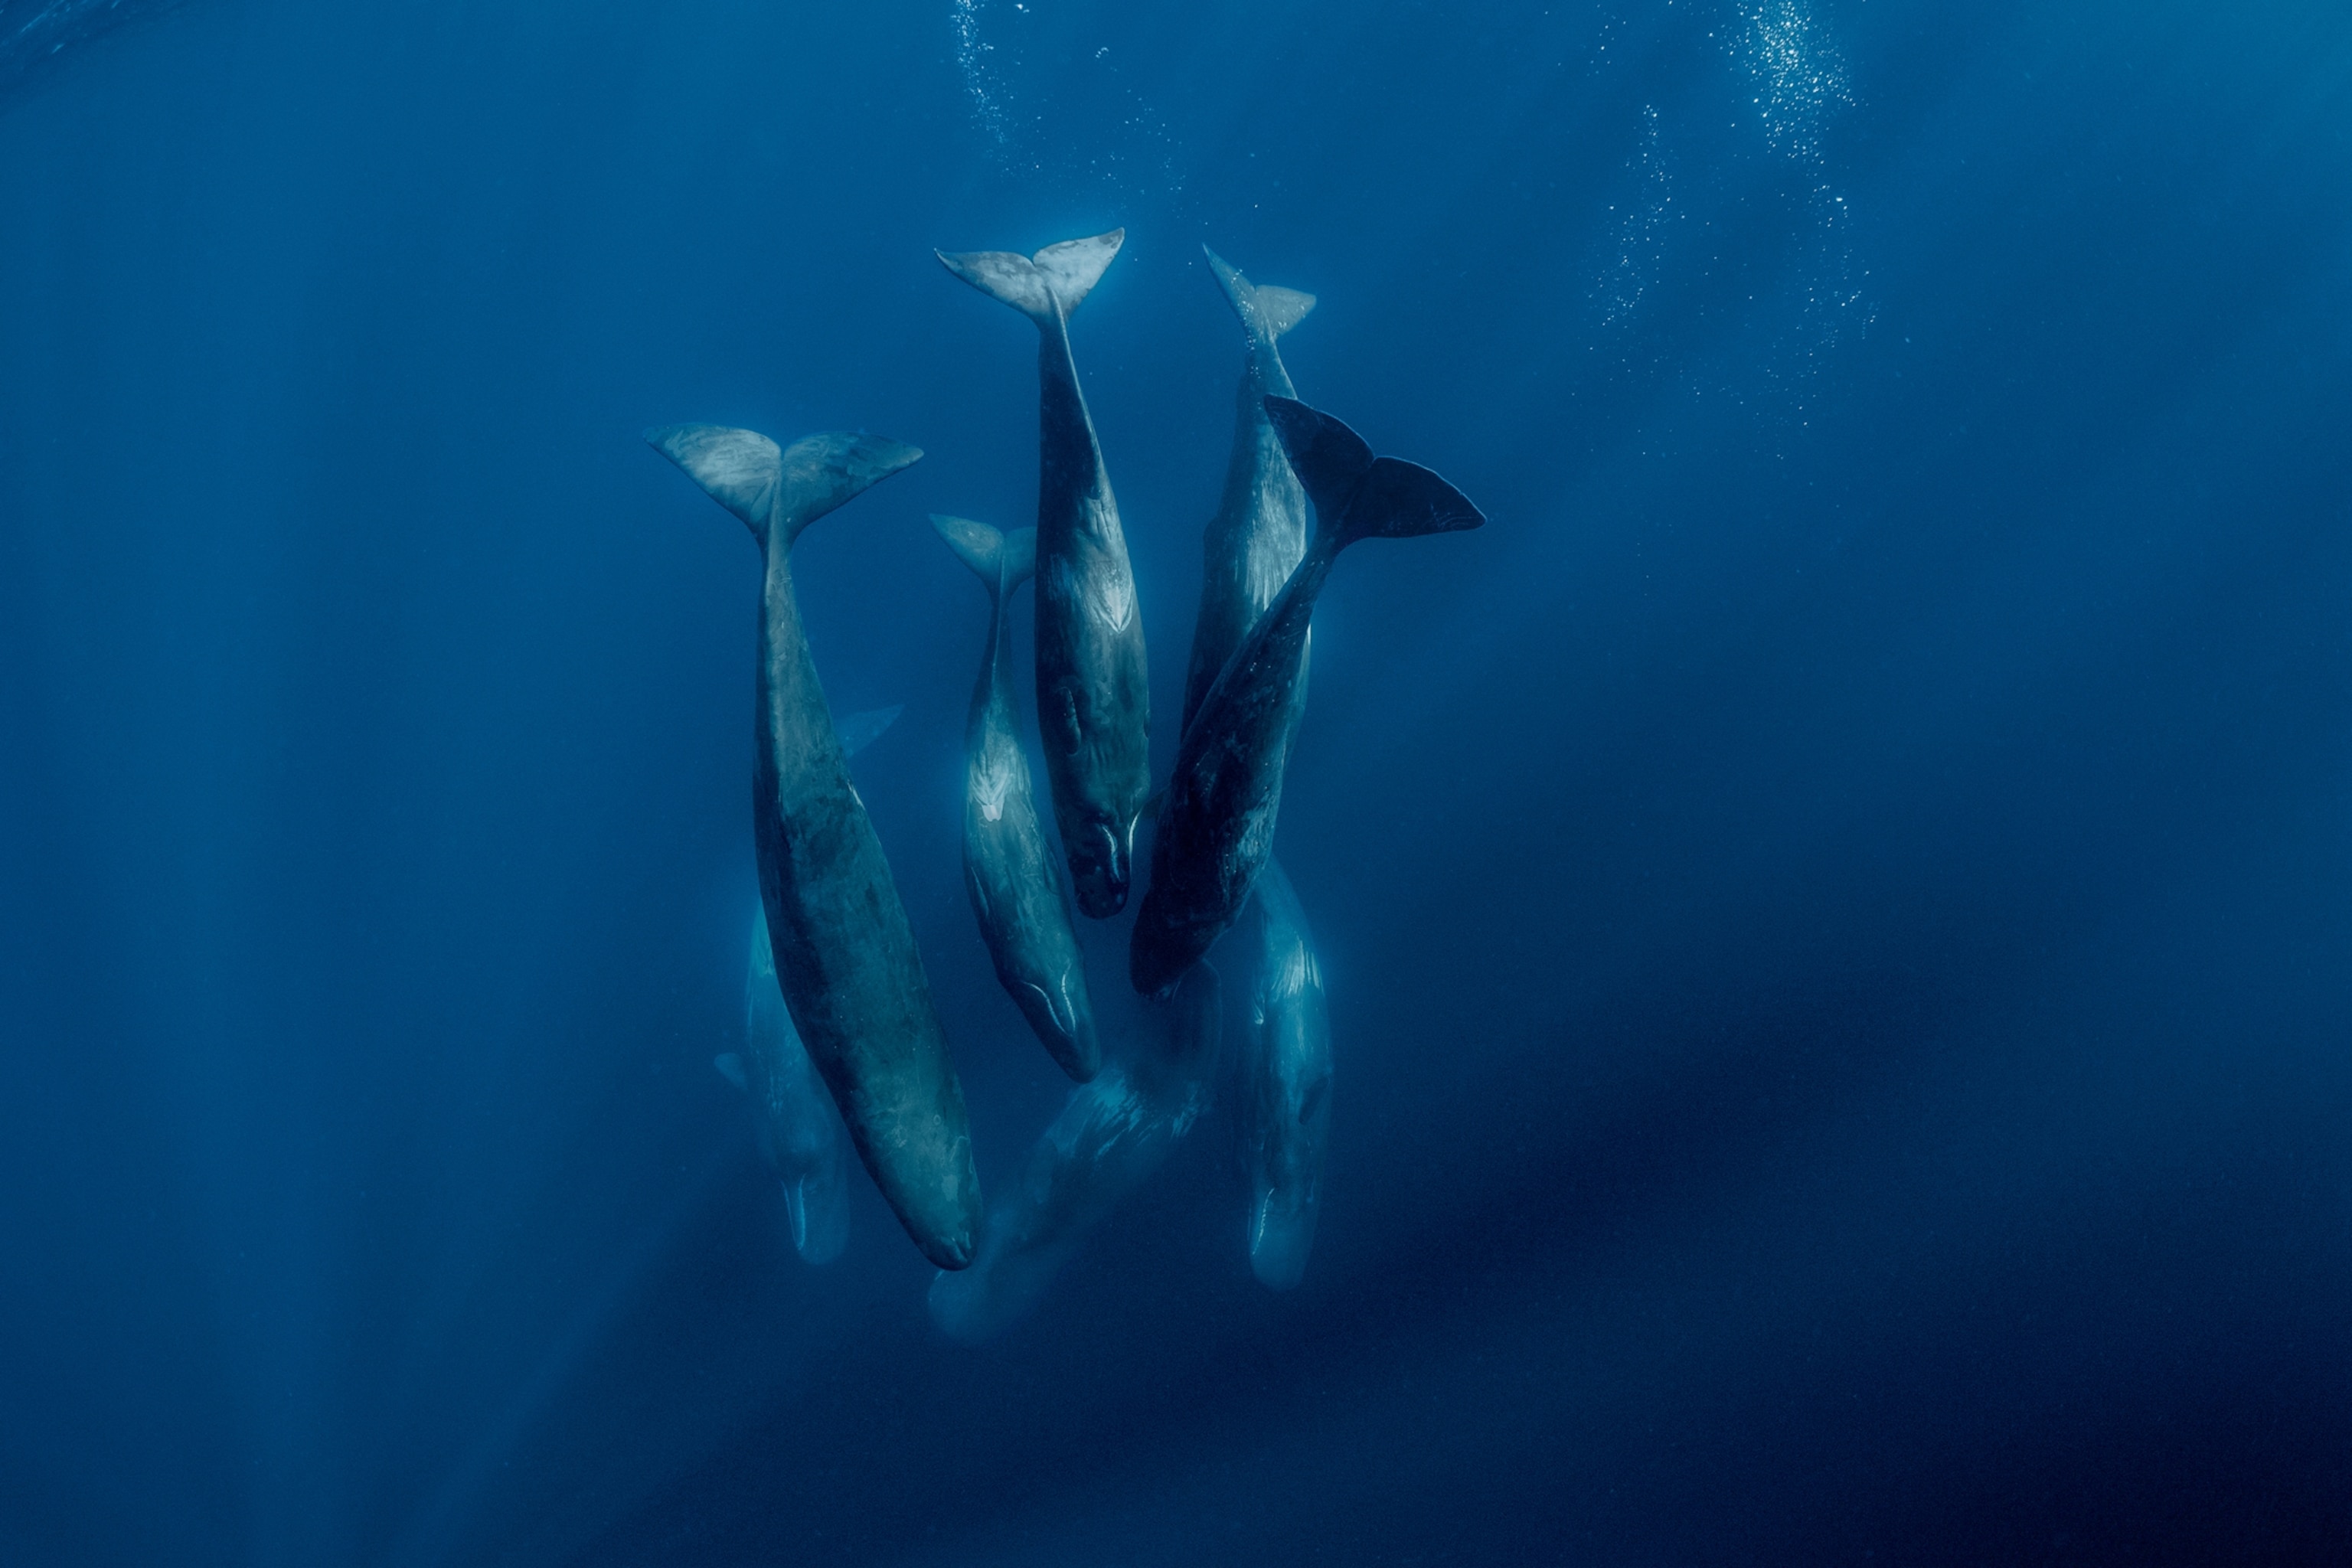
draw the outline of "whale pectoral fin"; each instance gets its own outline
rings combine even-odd
[[[714,1058],[713,1066],[719,1075],[738,1090],[748,1091],[748,1081],[742,1059],[739,1054],[730,1052],[720,1054]]]
[[[1123,244],[1124,227],[1097,236],[1060,242],[1037,251],[1032,258],[1038,271],[1045,277],[1066,316],[1075,311],[1090,292]]]
[[[647,429],[643,437],[679,467],[719,503],[740,519],[762,541],[782,476],[782,453],[774,441],[753,431],[709,425],[678,425]]]
[[[880,737],[904,710],[904,704],[883,709],[861,711],[848,715],[836,725],[836,733],[845,755],[855,755]]]

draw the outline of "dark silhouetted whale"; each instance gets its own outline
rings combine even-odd
[[[1130,942],[1130,979],[1145,995],[1163,995],[1234,921],[1271,851],[1287,752],[1303,689],[1304,659],[1313,607],[1339,551],[1365,537],[1404,537],[1475,528],[1486,519],[1458,490],[1424,467],[1374,454],[1345,424],[1293,400],[1268,395],[1268,415],[1317,511],[1317,526],[1307,549],[1283,588],[1211,687],[1181,742],[1158,820],[1150,880]]]
[[[1116,503],[1072,358],[1066,323],[1120,247],[1123,229],[1050,246],[1030,257],[1003,252],[938,253],[944,265],[972,286],[1029,316],[1040,328],[1040,465],[1036,553],[1035,669],[1039,723],[1056,822],[1080,909],[1091,918],[1108,918],[1124,907],[1130,879],[1134,826],[1149,791],[1147,660],[1140,615]]]
[[[782,450],[762,435],[711,426],[679,426],[647,431],[646,438],[750,527],[763,552],[764,580],[758,629],[753,801],[758,873],[781,991],[810,1057],[828,1085],[863,1163],[918,1246],[940,1268],[961,1268],[971,1258],[982,1207],[963,1100],[916,944],[878,840],[853,785],[802,628],[790,574],[791,547],[806,524],[921,457],[919,449],[881,437],[839,434],[811,436]]]

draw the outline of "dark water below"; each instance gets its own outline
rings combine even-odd
[[[1640,5],[891,3],[202,0],[150,15],[0,3],[0,1552],[9,1564],[2280,1563],[2352,1555],[2352,15],[2328,6],[1704,0]],[[1198,247],[1322,300],[1285,345],[1303,395],[1459,483],[1492,517],[1478,533],[1353,551],[1327,595],[1278,847],[1320,942],[1339,1061],[1327,1200],[1305,1282],[1277,1296],[1250,1276],[1238,1188],[1210,1128],[1095,1237],[1027,1323],[975,1351],[930,1326],[925,1266],[859,1177],[846,1255],[807,1268],[714,1054],[740,1041],[754,551],[635,434],[670,420],[890,432],[930,454],[803,543],[800,593],[835,710],[907,707],[856,765],[958,1053],[983,1182],[1001,1189],[1067,1089],[993,983],[957,869],[961,730],[985,605],[923,514],[1027,521],[1034,489],[1034,333],[940,272],[929,249],[1028,248],[1124,223],[1129,245],[1073,327],[1140,581],[1163,770],[1243,345]],[[1122,990],[1119,931],[1090,929],[1097,993]]]

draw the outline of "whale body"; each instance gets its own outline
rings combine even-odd
[[[761,1153],[782,1187],[794,1248],[806,1262],[821,1266],[840,1256],[848,1235],[846,1139],[839,1115],[792,1021],[780,989],[763,908],[754,912],[747,986],[745,1052],[721,1054],[714,1063],[722,1076],[749,1097]]]
[[[1328,1009],[1322,976],[1303,910],[1278,861],[1268,859],[1252,891],[1257,916],[1257,973],[1234,1073],[1240,1140],[1250,1195],[1248,1236],[1252,1267],[1258,1279],[1274,1289],[1287,1289],[1299,1283],[1312,1247],[1319,1205],[1329,1122],[1332,1060]]]
[[[1007,605],[1013,589],[1034,573],[1035,531],[1025,528],[1005,535],[982,522],[935,514],[929,521],[950,548],[988,588],[991,603],[988,644],[968,717],[962,847],[967,891],[1001,984],[1064,1072],[1081,1083],[1092,1079],[1101,1068],[1100,1047],[1060,864],[1047,844],[1033,797],[1029,769],[1020,742]]]
[[[1066,322],[1117,253],[1124,230],[1047,247],[1029,258],[1008,252],[937,253],[944,266],[978,289],[1029,316],[1040,330],[1040,469],[1036,535],[1035,674],[1039,725],[1057,826],[1080,908],[1089,918],[1108,918],[1123,909],[1129,892],[1135,823],[1149,792],[1147,658],[1136,589],[1113,493],[1076,374]]]
[[[753,805],[758,877],[779,985],[791,1016],[869,1173],[919,1247],[940,1268],[959,1268],[970,1260],[982,1208],[965,1107],[914,938],[877,838],[854,788],[803,634],[789,572],[792,545],[806,524],[920,458],[919,449],[878,437],[839,434],[811,436],[783,449],[756,432],[691,424],[648,430],[646,438],[749,527],[762,551],[764,575],[758,626]]]
[[[1475,528],[1486,520],[1467,498],[1431,470],[1398,458],[1374,456],[1360,437],[1339,421],[1291,399],[1267,395],[1268,416],[1317,511],[1317,529],[1297,568],[1213,684],[1181,741],[1155,833],[1150,884],[1131,932],[1130,981],[1144,995],[1164,995],[1235,920],[1272,848],[1287,754],[1303,692],[1305,654],[1313,606],[1340,551],[1364,537],[1410,537]]]
[[[1204,535],[1202,590],[1190,653],[1181,731],[1189,727],[1210,687],[1296,567],[1307,544],[1307,498],[1265,412],[1265,396],[1296,397],[1293,384],[1280,355],[1277,340],[1314,309],[1312,294],[1272,286],[1256,286],[1204,246],[1211,268],[1247,334],[1248,349],[1238,393],[1234,438],[1221,500]]]
[[[1027,1158],[1021,1179],[991,1204],[977,1258],[969,1269],[935,1278],[928,1300],[933,1320],[950,1338],[971,1344],[992,1338],[1025,1316],[1087,1233],[1160,1166],[1206,1107],[1218,1049],[1222,1006],[1216,972],[1203,963],[1187,974],[1160,1008],[1166,1044],[1146,1040],[1111,1062],[1093,1081],[1077,1088]]]
[[[793,1242],[800,1257],[814,1266],[830,1262],[843,1251],[847,1239],[847,1140],[837,1110],[794,1027],[780,990],[764,908],[754,903],[746,980],[745,1050],[716,1057],[714,1065],[721,1076],[748,1096],[761,1156],[782,1185]],[[846,715],[836,726],[845,754],[853,756],[882,733],[903,712],[903,705]]]

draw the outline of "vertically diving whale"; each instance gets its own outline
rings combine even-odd
[[[1190,725],[1209,689],[1304,554],[1307,537],[1306,496],[1269,421],[1265,404],[1266,395],[1294,397],[1294,386],[1278,352],[1277,340],[1314,309],[1314,295],[1277,287],[1255,285],[1204,246],[1209,265],[1248,335],[1248,351],[1239,387],[1234,445],[1220,504],[1205,533],[1202,591],[1191,649],[1181,731]]]
[[[1046,247],[1030,258],[1004,252],[937,253],[944,265],[972,286],[1029,316],[1040,329],[1040,467],[1036,552],[1035,659],[1038,716],[1056,822],[1081,910],[1091,918],[1107,918],[1123,908],[1130,881],[1134,823],[1149,793],[1147,664],[1141,621],[1118,509],[1079,384],[1067,334],[1067,318],[1086,298],[1123,242],[1123,229]]]
[[[1029,1155],[1021,1181],[991,1204],[977,1258],[967,1271],[936,1277],[928,1301],[935,1322],[952,1338],[970,1344],[989,1339],[1013,1324],[1030,1309],[1086,1234],[1160,1166],[1204,1110],[1218,1048],[1222,1008],[1216,972],[1203,963],[1193,968],[1174,989],[1162,1010],[1167,1042],[1142,1041],[1113,1060],[1093,1081],[1076,1089]]]
[[[840,1117],[793,1025],[781,994],[764,907],[754,903],[746,984],[745,1050],[719,1055],[713,1065],[750,1100],[757,1141],[764,1160],[782,1185],[795,1250],[810,1264],[827,1264],[842,1252],[847,1238],[847,1144]],[[850,714],[836,725],[845,754],[854,755],[887,728],[903,710],[899,707]]]
[[[823,1265],[837,1258],[845,1245],[848,1228],[846,1146],[839,1115],[791,1019],[780,990],[764,909],[754,913],[746,990],[746,1041],[743,1054],[720,1054],[715,1064],[721,1075],[749,1096],[761,1154],[782,1184],[795,1249],[807,1263]]]
[[[1155,833],[1151,880],[1130,940],[1130,981],[1144,995],[1163,995],[1234,921],[1271,850],[1289,742],[1299,706],[1307,632],[1315,602],[1340,550],[1364,537],[1404,537],[1475,528],[1486,519],[1461,492],[1427,468],[1393,458],[1379,458],[1343,423],[1292,400],[1269,395],[1265,401],[1273,425],[1315,507],[1318,523],[1307,550],[1275,600],[1219,674],[1181,740]]]
[[[810,436],[784,449],[754,432],[708,426],[677,426],[647,431],[646,438],[750,527],[765,558],[756,683],[753,807],[758,874],[782,994],[810,1056],[832,1093],[864,1163],[918,1246],[942,1268],[969,1263],[982,1208],[964,1104],[915,942],[880,846],[851,781],[802,628],[789,569],[792,545],[806,524],[921,457],[919,449],[878,437],[839,434]]]
[[[1237,1118],[1251,1199],[1248,1235],[1253,1270],[1271,1289],[1286,1289],[1299,1282],[1311,1249],[1318,1211],[1329,1118],[1332,1059],[1327,1005],[1321,973],[1303,910],[1279,863],[1269,859],[1254,886],[1253,900],[1257,915],[1257,976],[1250,1002],[1249,1027],[1236,1055]]]
[[[1008,612],[1012,593],[1034,573],[1035,531],[1025,528],[1005,535],[982,522],[934,514],[929,521],[950,547],[982,581],[992,599],[987,647],[970,709],[962,847],[967,890],[1001,984],[1063,1070],[1081,1083],[1093,1079],[1101,1067],[1100,1049],[1060,864],[1045,841],[1019,734]]]

